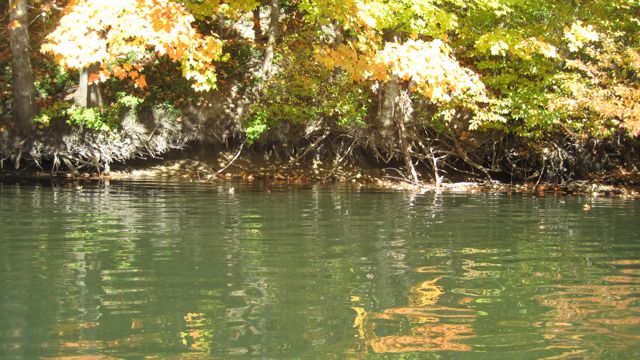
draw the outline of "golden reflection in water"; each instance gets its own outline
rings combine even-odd
[[[132,335],[122,339],[116,339],[107,341],[97,340],[60,341],[59,340],[58,347],[64,351],[81,351],[85,352],[88,351],[101,352],[108,349],[116,349],[122,347],[142,347],[143,339],[138,336]],[[51,359],[60,359],[66,357],[55,357]],[[95,357],[102,359],[102,358],[106,359],[110,357]],[[76,358],[76,355],[67,358]]]
[[[438,301],[445,292],[444,288],[436,283],[442,278],[440,277],[434,279],[421,282],[410,288],[407,307],[388,308],[380,312],[374,312],[368,311],[361,307],[352,307],[356,313],[354,321],[354,327],[357,332],[357,337],[364,341],[369,349],[376,353],[432,352],[437,351],[469,351],[473,348],[469,345],[458,342],[476,336],[472,326],[470,322],[477,317],[470,309],[437,306]],[[403,323],[408,321],[410,325],[409,334],[403,334],[380,336],[376,333],[376,327],[381,325]]]
[[[122,339],[104,340],[77,340],[71,341],[65,339],[72,338],[77,339],[84,332],[96,328],[99,324],[95,322],[72,322],[70,323],[63,323],[54,325],[52,329],[59,338],[56,346],[64,351],[75,352],[79,351],[86,352],[101,352],[107,349],[115,349],[123,346],[132,347],[142,347],[142,338],[134,334]],[[111,357],[100,355],[91,355],[87,354],[77,355],[69,356],[64,355],[51,357],[45,357],[42,359],[55,359],[59,360],[64,359],[114,359]]]
[[[186,331],[180,332],[181,341],[186,347],[195,352],[207,354],[211,353],[211,339],[212,335],[210,330],[207,330],[207,326],[209,322],[203,313],[187,313],[184,317],[185,323],[187,327]]]
[[[462,267],[464,271],[464,277],[468,279],[475,279],[497,277],[500,275],[500,271],[494,270],[478,270],[478,268],[497,267],[501,267],[501,265],[497,263],[478,262],[468,259],[463,260]]]
[[[145,340],[143,336],[144,320],[139,318],[132,318],[130,326],[133,334],[123,338],[110,340],[77,340],[69,341],[64,338],[78,338],[82,332],[99,327],[97,322],[77,322],[58,324],[54,325],[52,329],[59,339],[55,341],[58,348],[65,352],[90,352],[99,353],[108,350],[115,350],[123,347],[134,348],[143,348]],[[187,313],[184,317],[185,330],[179,333],[180,342],[184,345],[186,351],[176,358],[181,359],[204,359],[210,357],[212,350],[211,346],[213,333],[210,329],[210,320],[202,313]],[[117,359],[108,356],[83,354],[81,355],[66,355],[41,358],[43,359],[58,360],[77,359],[82,360]],[[149,355],[149,359],[157,358]],[[167,357],[161,356],[159,358],[165,359]]]
[[[101,355],[74,355],[72,356],[47,357],[39,358],[42,360],[110,360],[114,359],[112,360],[118,359],[113,357]]]
[[[433,280],[424,281],[414,286],[410,290],[409,295],[409,299],[408,299],[410,307],[423,307],[428,306],[435,305],[444,292],[442,286],[436,285],[437,281],[441,280],[441,276]]]
[[[553,344],[548,347],[571,350],[564,354],[570,356],[577,351],[586,351],[605,347],[623,350],[627,349],[632,350],[640,341],[640,334],[632,334],[629,328],[640,326],[640,310],[637,306],[640,302],[640,268],[619,268],[623,266],[640,266],[640,261],[634,260],[620,260],[609,263],[616,266],[622,275],[603,276],[601,280],[606,284],[600,285],[570,285],[557,287],[553,293],[540,296],[536,299],[542,304],[552,309],[547,318],[544,329],[544,337]],[[602,344],[595,343],[599,340]]]
[[[428,325],[412,328],[412,335],[398,336],[386,336],[373,339],[368,343],[372,350],[377,353],[388,353],[439,351],[445,350],[454,351],[471,351],[471,346],[464,344],[456,343],[457,340],[475,337],[473,330],[469,324],[441,324],[436,326]]]

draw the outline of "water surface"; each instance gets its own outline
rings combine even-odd
[[[632,200],[485,194],[416,194],[360,188],[243,186],[113,182],[81,186],[0,184],[0,358],[66,359],[219,358],[329,359],[628,358],[640,358],[640,202]]]

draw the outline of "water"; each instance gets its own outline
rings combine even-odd
[[[320,359],[635,358],[640,357],[640,202],[634,200],[496,195],[413,194],[360,188],[240,186],[142,183],[60,186],[0,184],[0,358],[95,359],[176,359],[221,358]]]

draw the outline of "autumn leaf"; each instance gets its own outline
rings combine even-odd
[[[22,27],[21,26],[18,20],[11,20],[7,26],[7,28],[10,30],[14,30],[20,27]]]
[[[114,76],[120,80],[122,80],[126,78],[127,77],[127,73],[122,67],[118,66],[114,67],[113,70],[112,69]]]
[[[91,73],[93,74],[89,74],[88,78],[88,82],[92,84],[96,84],[100,82],[100,75],[96,73]]]
[[[103,70],[96,73],[93,73],[89,74],[88,78],[88,82],[92,84],[96,84],[99,83],[104,82],[110,77],[110,73],[106,71]]]
[[[191,24],[196,20],[182,5],[171,0],[80,0],[69,2],[57,28],[46,39],[40,51],[53,55],[57,63],[66,69],[85,69],[94,65],[100,65],[106,69],[108,64],[121,63],[108,71],[121,80],[128,74],[132,80],[136,80],[143,67],[153,60],[146,56],[131,57],[131,53],[141,55],[151,51],[156,57],[167,56],[172,60],[181,63],[185,69],[185,76],[195,81],[193,87],[197,90],[208,90],[215,86],[216,78],[215,68],[212,63],[222,55],[222,42],[215,36],[202,36]]]
[[[147,85],[145,76],[143,75],[141,75],[135,80],[134,85],[137,89],[138,88],[144,89]]]
[[[105,82],[110,77],[110,73],[109,72],[105,70],[102,70],[98,72],[99,76],[100,82]]]

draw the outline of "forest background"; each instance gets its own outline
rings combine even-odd
[[[606,176],[618,182],[637,178],[640,155],[640,0],[583,1],[521,0],[271,0],[267,1],[241,0],[118,0],[11,0],[0,3],[3,25],[0,48],[0,153],[3,168],[109,172],[111,165],[139,158],[152,158],[197,144],[212,149],[234,149],[227,165],[243,151],[276,160],[279,167],[305,164],[310,167],[325,167],[329,175],[342,166],[396,168],[396,175],[410,182],[428,181],[437,184],[459,178],[525,182],[565,183],[571,180]]]

